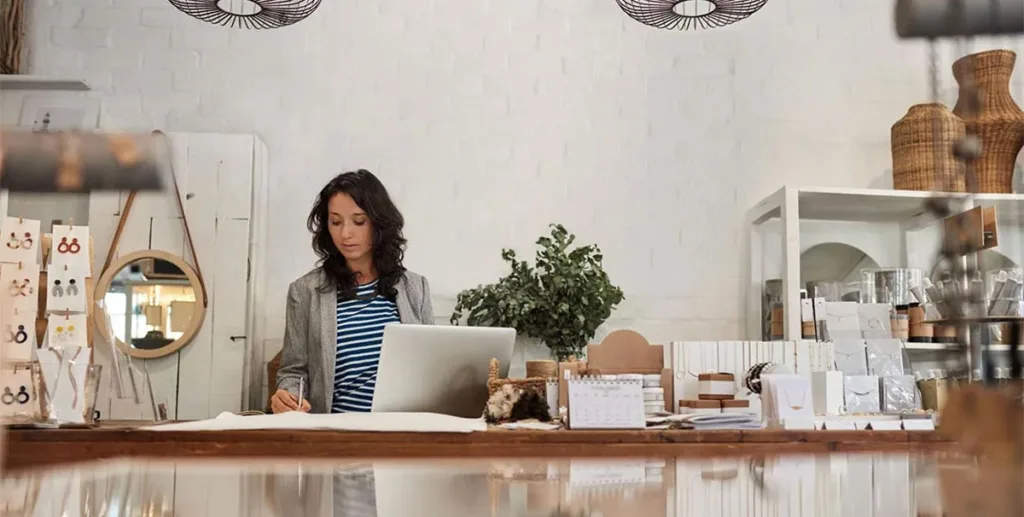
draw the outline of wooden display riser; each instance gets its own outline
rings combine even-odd
[[[117,457],[160,457],[164,458],[219,457],[356,458],[446,458],[465,457],[488,458],[515,457],[679,457],[790,453],[953,451],[957,445],[935,431],[792,431],[770,430],[733,431],[729,430],[702,431],[682,430],[660,431],[522,431],[495,430],[472,433],[385,433],[281,430],[236,431],[146,431],[118,428],[93,429],[9,430],[5,440],[5,468],[21,468]]]

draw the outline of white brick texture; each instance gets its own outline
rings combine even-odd
[[[494,280],[505,271],[498,254],[503,246],[527,252],[548,223],[562,222],[583,241],[601,245],[610,275],[628,297],[607,328],[634,327],[654,341],[740,338],[745,234],[742,215],[753,202],[783,184],[862,187],[887,183],[889,127],[913,104],[928,99],[924,44],[899,42],[892,35],[891,2],[851,0],[808,2],[773,0],[747,21],[712,31],[679,33],[648,28],[625,17],[613,0],[419,1],[350,0],[324,3],[310,19],[282,30],[248,31],[210,26],[177,11],[163,0],[41,0],[32,2],[31,73],[88,76],[105,99],[103,120],[107,127],[153,127],[167,130],[257,133],[269,144],[270,162],[267,340],[281,337],[286,285],[313,265],[304,223],[309,204],[327,178],[358,166],[373,170],[388,185],[407,219],[407,266],[431,278],[439,320],[445,320],[458,290]],[[976,40],[973,48],[1008,47],[1023,50],[1020,39]],[[948,67],[952,51],[943,49],[944,90],[953,86]]]

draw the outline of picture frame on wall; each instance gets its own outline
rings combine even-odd
[[[79,97],[67,98],[51,96],[26,96],[23,100],[19,124],[20,127],[29,128],[37,132],[73,130],[94,130],[98,127],[101,105],[101,100],[97,98]]]

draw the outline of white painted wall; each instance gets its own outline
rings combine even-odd
[[[246,339],[232,340],[231,336],[245,336],[247,325],[247,262],[250,257],[250,220],[255,161],[264,144],[251,135],[168,133],[169,150],[207,295],[207,312],[191,343],[177,352],[160,358],[145,360],[158,403],[167,403],[170,418],[188,420],[213,417],[224,411],[237,412],[244,408],[243,393],[247,352]],[[173,191],[139,193],[127,218],[114,258],[145,249],[162,250],[183,258],[190,265],[195,265],[174,195]],[[90,200],[90,230],[94,240],[94,278],[98,278],[123,212],[128,195],[115,193],[93,193]],[[119,399],[110,382],[102,382],[97,407],[109,419],[136,419],[152,417],[147,391],[143,394],[144,404],[138,405],[131,399]],[[102,365],[107,379],[112,378],[112,351],[108,343],[97,340],[95,361]],[[124,371],[122,377],[127,383],[128,373]],[[197,302],[203,299],[197,291]]]
[[[266,287],[259,330],[268,360],[280,345],[286,286],[313,265],[303,221],[316,190],[333,174],[357,167],[370,168],[387,184],[407,218],[407,266],[431,278],[438,321],[445,321],[458,290],[494,280],[505,271],[498,250],[508,246],[527,252],[549,222],[563,222],[585,242],[598,242],[605,252],[607,269],[628,297],[607,326],[635,328],[655,343],[681,339],[729,339],[741,336],[741,280],[746,244],[743,215],[749,205],[784,184],[859,187],[888,185],[890,125],[928,95],[925,45],[899,42],[892,35],[891,2],[846,0],[815,2],[771,1],[755,16],[733,26],[696,34],[654,30],[628,19],[612,0],[480,2],[458,0],[325,2],[311,19],[284,30],[249,32],[210,26],[177,12],[165,0],[38,0],[30,3],[29,69],[34,73],[82,77],[104,98],[103,123],[110,126],[259,134],[268,144],[270,160]],[[1019,38],[975,41],[976,50],[996,46],[1024,49]],[[953,51],[943,48],[942,70],[948,70]],[[948,97],[953,79],[944,72],[942,89]],[[1019,71],[1014,91],[1024,93]]]
[[[61,220],[66,224],[87,225],[89,221],[89,196],[85,194],[65,194],[61,195],[17,192],[9,194],[8,213],[27,218],[41,220],[41,232],[51,232],[53,220]]]

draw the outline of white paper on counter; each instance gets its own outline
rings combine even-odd
[[[431,413],[372,413],[314,414],[297,412],[290,412],[281,414],[246,416],[241,416],[230,413],[224,413],[213,419],[152,426],[142,429],[160,431],[216,431],[278,429],[355,431],[378,432],[434,432],[467,433],[487,430],[487,424],[482,418],[476,419],[463,418]]]
[[[537,430],[544,431],[557,430],[562,427],[558,424],[530,421],[532,422],[513,422],[502,424],[501,427],[505,429],[514,430]]]

